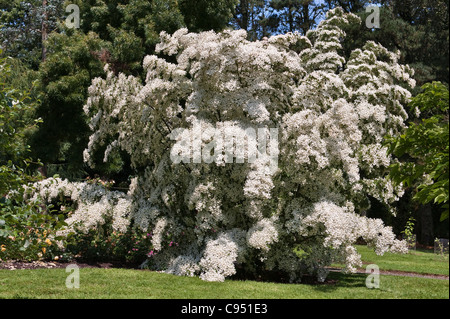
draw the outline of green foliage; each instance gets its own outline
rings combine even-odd
[[[431,77],[427,82],[438,81],[449,83],[449,0],[410,0],[406,2],[403,0],[382,0],[381,3],[388,5],[392,10],[395,17],[401,19],[411,25],[418,32],[424,35],[416,38],[417,43],[411,49],[403,52],[406,56],[406,64],[420,63],[428,69],[426,72]],[[423,68],[419,65],[414,69],[421,74]],[[418,85],[423,85],[425,81],[420,81]],[[383,19],[388,21],[391,19]]]
[[[407,222],[405,228],[402,232],[403,236],[404,234],[404,239],[408,242],[409,248],[411,248],[415,249],[416,243],[416,237],[414,232],[415,224],[415,219],[412,217],[410,217]]]
[[[24,143],[24,132],[29,126],[37,123],[39,121],[31,120],[27,120],[27,114],[35,107],[29,103],[28,94],[8,86],[6,82],[10,76],[10,68],[5,57],[0,60],[0,124],[0,163],[10,160],[16,162],[26,156],[27,151],[27,147]]]
[[[43,123],[31,138],[30,142],[34,157],[39,158],[45,163],[62,164],[67,174],[73,175],[83,170],[82,152],[87,144],[89,129],[83,111],[83,106],[86,100],[88,88],[93,78],[104,74],[103,63],[98,59],[106,45],[96,34],[90,33],[86,35],[77,31],[70,31],[64,34],[53,33],[48,40],[48,58],[40,65],[39,76],[39,85],[37,89],[40,93],[40,103],[36,111],[36,116],[43,119]]]
[[[137,228],[131,228],[125,233],[120,233],[113,230],[111,222],[108,222],[94,230],[91,230],[87,233],[78,232],[69,235],[66,241],[67,248],[65,253],[71,256],[75,256],[80,260],[91,262],[117,262],[138,265],[145,261],[152,247],[150,234],[146,234]]]
[[[405,230],[401,232],[408,238],[412,238],[412,237],[414,234],[414,226],[415,220],[412,216],[407,222],[405,228]]]
[[[318,24],[317,23],[319,16],[323,15],[327,6],[322,2],[307,0],[270,0],[270,6],[275,12],[276,20],[277,24],[275,30],[282,33],[289,32],[299,31],[304,34]]]
[[[8,83],[11,77],[9,59],[1,57],[0,62],[0,198],[9,191],[15,189],[20,185],[31,179],[24,171],[32,161],[28,159],[29,153],[29,147],[26,143],[25,139],[26,132],[36,126],[41,121],[38,119],[33,119],[29,114],[33,112],[35,105],[30,101],[28,92],[23,91],[10,87]]]
[[[30,100],[27,92],[12,88],[7,85],[11,80],[9,59],[3,58],[0,62],[0,187],[0,243],[1,247],[0,258],[7,259],[36,260],[51,252],[52,241],[48,238],[54,230],[63,225],[62,216],[57,217],[48,213],[48,208],[44,205],[24,201],[23,196],[25,191],[22,185],[37,179],[28,174],[31,160],[27,158],[29,154],[29,148],[25,141],[25,132],[39,123],[41,121],[32,119],[28,114],[34,110],[35,105]]]
[[[29,104],[35,104],[38,99],[37,97],[35,88],[37,84],[37,80],[36,79],[37,73],[33,70],[25,63],[23,59],[15,58],[8,56],[5,61],[7,61],[8,67],[8,71],[6,76],[3,76],[4,86],[12,88],[18,92],[27,92],[27,97],[25,101]],[[34,113],[30,112],[26,116],[32,117]]]
[[[431,203],[441,205],[444,210],[441,216],[441,220],[448,219],[449,213],[448,203],[449,197],[449,119],[448,115],[449,101],[449,95],[448,88],[439,82],[433,82],[422,86],[424,92],[414,97],[410,105],[413,108],[418,108],[425,114],[429,116],[416,123],[412,123],[401,136],[389,139],[389,151],[397,157],[407,159],[391,166],[390,176],[394,182],[404,184],[408,187],[415,187],[417,191],[413,198],[421,204]]]
[[[414,77],[419,87],[431,81],[439,81],[448,83],[448,61],[449,57],[448,22],[448,10],[440,11],[443,3],[430,5],[429,10],[423,10],[422,4],[416,4],[422,0],[406,3],[402,1],[379,1],[382,3],[397,2],[397,5],[381,6],[380,11],[380,28],[372,30],[366,27],[365,20],[372,13],[363,11],[353,11],[361,18],[362,22],[360,26],[350,25],[343,30],[348,34],[342,45],[348,56],[354,48],[359,47],[367,41],[376,41],[391,51],[400,51],[400,62],[412,66],[415,71]],[[408,17],[402,12],[422,12],[422,18],[416,17]],[[429,18],[424,18],[425,14]]]
[[[62,214],[57,215],[52,213],[51,208],[36,202],[27,202],[23,200],[23,188],[11,194],[0,203],[0,244],[1,246],[0,259],[6,260],[13,259],[17,260],[30,261],[42,259],[51,259],[60,253],[55,241],[60,239],[54,235],[58,229],[65,225],[64,218]]]
[[[446,246],[439,238],[435,238],[434,245],[435,249],[435,253],[436,253],[444,259],[448,258],[449,250],[448,243]]]
[[[326,4],[326,8],[331,8],[340,7],[346,12],[350,12],[355,13],[363,11],[363,10],[368,4],[375,3],[375,4],[380,2],[381,1],[365,0],[325,0],[322,2]]]
[[[88,142],[89,127],[82,108],[86,102],[88,88],[94,78],[104,76],[103,66],[108,63],[112,71],[139,76],[145,54],[151,54],[162,30],[173,32],[184,25],[176,0],[132,1],[115,0],[93,1],[72,1],[80,7],[81,21],[80,30],[60,28],[51,34],[46,42],[47,58],[40,65],[38,75],[39,85],[36,89],[40,94],[40,103],[35,116],[43,118],[43,123],[39,130],[31,137],[30,142],[34,156],[41,159],[46,165],[46,175],[58,174],[65,178],[82,178],[91,173],[86,171],[82,156]],[[114,165],[106,165],[95,172],[101,174],[120,171],[123,164],[119,161]]]
[[[82,13],[81,29],[85,33],[93,32],[97,33],[102,40],[113,43],[114,52],[111,52],[111,60],[123,63],[127,63],[131,61],[141,63],[144,52],[147,54],[153,53],[154,47],[159,39],[159,32],[164,31],[171,33],[184,26],[183,17],[181,14],[176,0],[157,0],[147,1],[133,0],[129,1],[119,0],[111,0],[97,1],[91,0],[89,1],[73,1],[79,6]],[[120,48],[116,48],[115,41],[124,45]],[[131,37],[129,44],[125,43],[126,36]],[[127,55],[125,59],[123,55]]]
[[[35,70],[37,69],[42,58],[42,30],[44,22],[48,33],[56,29],[58,21],[63,17],[63,4],[64,0],[46,0],[47,4],[45,7],[42,0],[31,0],[27,1],[17,0],[0,0],[0,44],[7,55],[15,58],[19,58],[29,67]]]
[[[184,21],[190,32],[197,32],[213,30],[216,31],[220,31],[228,26],[235,12],[239,0],[179,0],[180,11],[184,17]]]
[[[240,0],[237,6],[232,23],[235,28],[243,29],[247,31],[249,40],[261,39],[262,37],[269,36],[274,28],[277,22],[271,12],[267,10],[268,0]]]

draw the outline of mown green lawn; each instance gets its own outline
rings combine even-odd
[[[330,273],[329,278],[336,281],[332,284],[321,285],[293,284],[228,280],[223,283],[202,282],[199,278],[181,277],[144,270],[119,269],[80,268],[80,288],[70,289],[66,288],[66,279],[69,274],[63,269],[12,270],[0,270],[0,298],[13,299],[25,298],[66,299],[225,299],[449,299],[449,280],[386,275],[381,275],[379,289],[368,289],[365,284],[367,274],[354,274]],[[417,252],[402,256],[389,254],[383,257],[377,256],[366,248],[358,247],[364,261],[378,264],[381,271],[390,269],[425,273],[448,274],[449,260],[426,252]]]
[[[377,264],[381,271],[386,270],[393,270],[409,272],[414,272],[424,274],[449,275],[449,256],[448,254],[444,256],[435,254],[433,251],[427,250],[412,250],[407,254],[400,254],[386,253],[385,255],[381,256],[376,255],[374,251],[366,246],[356,245],[359,254],[361,254],[361,258],[365,264]]]
[[[0,270],[0,298],[62,298],[66,299],[73,298],[141,299],[145,298],[160,299],[306,299],[356,299],[360,298],[367,299],[376,298],[389,299],[396,298],[407,299],[428,298],[432,299],[449,298],[449,284],[447,280],[389,276],[380,276],[380,289],[369,289],[365,287],[366,274],[346,275],[339,273],[331,273],[330,278],[338,280],[336,284],[328,285],[287,284],[227,280],[223,283],[217,283],[205,282],[197,278],[181,277],[147,271],[124,269],[113,269],[81,268],[80,273],[80,288],[68,289],[65,284],[67,274],[64,269],[14,270],[16,271]]]

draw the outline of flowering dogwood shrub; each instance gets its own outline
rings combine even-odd
[[[386,177],[386,170],[392,161],[382,143],[385,134],[395,135],[403,129],[407,115],[402,106],[411,98],[407,87],[414,87],[411,68],[398,64],[398,56],[372,41],[352,52],[347,61],[340,53],[344,24],[360,23],[359,18],[338,8],[329,12],[318,28],[305,34],[289,33],[254,42],[246,41],[246,31],[203,32],[196,34],[182,29],[171,35],[163,33],[156,51],[167,58],[147,56],[143,64],[147,74],[144,84],[136,77],[108,72],[106,79],[96,78],[91,85],[85,111],[91,119],[92,135],[84,155],[85,161],[95,167],[95,153],[104,150],[104,162],[117,150],[128,152],[135,172],[128,195],[103,194],[76,212],[69,223],[83,220],[87,227],[103,213],[118,217],[117,227],[126,227],[125,218],[152,234],[153,252],[146,264],[153,269],[181,275],[199,275],[203,280],[220,281],[236,273],[236,266],[253,273],[263,270],[274,270],[286,273],[293,282],[306,274],[316,275],[319,280],[324,280],[331,262],[344,262],[350,272],[362,263],[353,245],[361,237],[380,254],[387,252],[405,252],[407,248],[382,221],[362,216],[370,206],[369,195],[389,205],[402,196],[402,190],[393,186]],[[257,160],[229,163],[215,137],[219,131],[230,130],[237,141],[248,140],[248,128],[260,128],[269,140],[269,128],[278,130],[276,148],[258,149]],[[196,159],[198,149],[214,154],[215,161],[172,161],[175,143],[177,150]],[[178,143],[180,136],[173,136],[176,129],[183,129],[191,143]],[[271,159],[277,158],[275,170]],[[78,187],[69,194],[79,194]]]

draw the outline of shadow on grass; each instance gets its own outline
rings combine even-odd
[[[343,288],[367,288],[365,283],[367,275],[358,273],[352,274],[346,274],[339,271],[331,271],[324,282],[319,282],[315,276],[304,275],[300,282],[290,283],[286,275],[278,272],[263,272],[256,276],[243,276],[243,274],[233,276],[230,280],[235,281],[247,280],[266,283],[272,283],[288,285],[298,285],[307,286],[318,292],[330,293]]]
[[[16,294],[11,298],[13,299],[26,300],[33,299],[29,297]],[[6,298],[4,299],[8,299],[10,298]]]
[[[311,284],[311,286],[314,290],[322,292],[333,292],[340,288],[364,288],[367,286],[365,285],[366,275],[364,274],[346,274],[335,272],[331,272],[324,283],[315,284]]]

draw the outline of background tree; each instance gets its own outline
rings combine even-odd
[[[344,39],[343,46],[347,57],[354,48],[369,40],[377,42],[393,51],[397,51],[401,54],[399,58],[402,63],[410,65],[414,70],[414,75],[417,85],[411,92],[415,95],[421,93],[421,88],[424,84],[434,81],[440,81],[448,84],[448,61],[449,57],[448,48],[448,1],[427,1],[381,1],[380,18],[381,25],[379,29],[368,29],[364,23],[359,26],[353,25],[343,28],[348,36]],[[448,237],[448,223],[438,222],[441,208],[432,204],[423,205],[413,200],[415,187],[406,188],[406,193],[397,204],[399,213],[395,219],[376,201],[372,201],[372,208],[368,213],[370,217],[382,218],[399,233],[412,215],[417,221],[416,229],[419,242],[423,244],[432,244],[435,236]],[[405,108],[411,120],[416,118],[414,108]],[[364,11],[356,13],[364,22],[369,13]],[[423,118],[428,118],[423,112]]]
[[[93,33],[85,35],[77,31],[69,31],[65,34],[53,33],[48,40],[48,58],[41,64],[38,76],[38,85],[36,89],[39,93],[40,103],[36,111],[36,117],[42,118],[43,122],[38,131],[32,136],[30,141],[34,156],[42,160],[46,164],[45,168],[63,168],[66,172],[60,169],[50,171],[51,175],[57,173],[69,176],[73,174],[82,172],[82,152],[87,142],[88,127],[81,110],[87,94],[87,88],[90,84],[92,78],[103,74],[103,64],[99,57],[106,44]],[[44,170],[44,174],[50,173]]]
[[[423,92],[414,97],[410,105],[414,109],[419,110],[425,114],[424,118],[410,125],[403,134],[390,140],[390,152],[400,159],[404,158],[408,160],[396,163],[391,166],[390,177],[398,184],[403,183],[408,187],[412,187],[416,190],[413,199],[424,205],[429,204],[436,204],[442,207],[441,221],[449,218],[449,209],[448,205],[449,195],[449,98],[448,88],[439,82],[433,82],[422,86]]]
[[[410,0],[406,1],[392,0],[383,0],[382,3],[390,8],[395,16],[415,27],[418,31],[424,34],[419,40],[420,46],[415,50],[410,50],[406,52],[405,62],[408,63],[420,62],[426,67],[430,69],[431,80],[439,81],[449,83],[449,0]],[[414,68],[419,71],[419,67]],[[420,83],[422,86],[425,82]]]
[[[116,73],[121,72],[140,76],[142,68],[142,60],[145,55],[153,52],[159,32],[163,30],[173,32],[183,25],[183,19],[177,7],[177,2],[172,0],[136,1],[110,0],[112,1],[74,1],[80,8],[81,21],[80,30],[73,30],[66,28],[61,23],[60,28],[51,33],[47,42],[47,59],[40,64],[37,78],[40,84],[36,91],[40,92],[40,102],[35,115],[42,118],[44,123],[32,137],[30,142],[35,156],[42,159],[48,171],[43,173],[52,175],[57,173],[65,177],[80,178],[88,174],[83,163],[82,153],[88,142],[89,129],[83,111],[83,106],[86,101],[88,88],[93,78],[103,76],[103,68],[106,63]],[[115,168],[98,166],[98,173],[105,174],[120,171],[120,163]]]
[[[345,12],[352,13],[358,13],[364,10],[365,7],[369,4],[375,3],[374,4],[378,3],[378,1],[364,0],[323,0],[325,1],[320,1],[325,4],[325,10],[328,10],[337,7],[341,7]]]
[[[0,200],[8,191],[16,189],[32,179],[24,172],[31,160],[29,158],[30,153],[28,145],[26,143],[26,132],[39,123],[28,114],[33,111],[34,105],[28,101],[30,97],[26,91],[19,90],[9,86],[9,78],[12,76],[8,58],[0,58]]]
[[[274,29],[276,30],[278,22],[277,17],[273,12],[269,5],[270,0],[241,0],[237,6],[234,18],[232,24],[237,28],[246,30],[248,35],[248,39],[251,40],[261,39],[270,35]]]
[[[58,21],[64,14],[63,4],[64,0],[33,0],[29,1],[11,0],[0,0],[0,45],[3,49],[3,54],[12,57],[20,58],[27,65],[33,69],[37,69],[42,58],[43,46],[43,41],[50,32],[56,30]]]
[[[112,65],[116,72],[121,72],[137,74],[144,55],[153,52],[155,44],[157,43],[161,31],[173,32],[184,26],[183,17],[175,0],[157,0],[143,1],[133,0],[129,1],[119,0],[97,1],[92,0],[90,1],[76,1],[80,8],[82,15],[81,29],[84,33],[93,32],[97,33],[101,39],[112,44],[109,50],[108,62]]]
[[[302,34],[306,34],[307,31],[310,30],[317,25],[319,17],[324,15],[325,4],[310,0],[271,0],[269,6],[276,12],[277,22],[276,32],[281,33],[298,31]]]
[[[448,84],[449,33],[448,1],[424,1],[381,1],[380,16],[380,28],[372,30],[367,28],[364,23],[359,26],[351,25],[345,31],[350,35],[345,40],[343,45],[348,55],[356,47],[369,40],[376,41],[392,51],[400,50],[400,61],[413,67],[415,71],[414,77],[417,82],[418,89],[427,82],[438,81]],[[359,15],[363,21],[370,15],[363,10],[354,13]]]
[[[210,30],[219,31],[230,25],[231,20],[235,12],[239,0],[179,0],[179,7],[184,18],[185,23],[188,29],[192,32],[208,31]]]
[[[28,168],[32,161],[29,157],[30,153],[25,137],[27,130],[37,125],[39,121],[31,118],[28,114],[34,107],[33,100],[30,101],[29,92],[9,86],[9,83],[13,82],[10,78],[15,76],[10,67],[11,58],[0,58],[0,245],[2,249],[2,260],[36,260],[41,258],[50,245],[43,240],[42,233],[38,234],[41,230],[45,230],[46,236],[51,234],[64,224],[63,217],[53,216],[47,212],[52,208],[39,201],[25,201],[26,185],[41,178]]]

